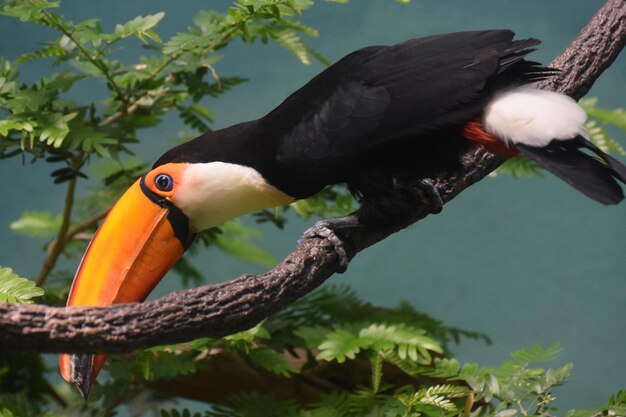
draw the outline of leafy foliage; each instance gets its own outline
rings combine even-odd
[[[377,307],[360,299],[348,287],[326,287],[302,299],[252,329],[217,340],[203,339],[179,345],[161,346],[113,358],[107,363],[108,379],[94,388],[90,401],[83,403],[66,384],[55,386],[39,355],[0,353],[0,417],[113,416],[124,403],[139,416],[148,407],[159,409],[162,417],[237,416],[454,416],[482,416],[553,415],[551,388],[566,382],[572,365],[545,370],[533,364],[554,359],[559,347],[521,349],[498,368],[481,368],[476,364],[461,364],[450,355],[450,345],[466,338],[489,341],[484,334],[450,327],[404,303],[392,308]],[[0,5],[0,15],[51,29],[56,37],[11,61],[0,57],[0,158],[27,157],[50,164],[52,181],[68,188],[63,215],[44,211],[26,211],[11,225],[12,231],[30,236],[50,238],[62,233],[56,258],[47,253],[45,262],[54,264],[59,255],[76,256],[112,202],[151,165],[133,156],[132,146],[139,141],[142,130],[159,126],[166,114],[175,113],[193,133],[210,131],[214,115],[206,99],[219,97],[247,80],[237,76],[219,74],[217,69],[225,47],[232,42],[275,42],[304,64],[328,61],[304,42],[318,32],[300,20],[303,13],[315,4],[312,0],[240,0],[225,12],[199,11],[190,28],[165,40],[157,27],[166,17],[162,12],[136,17],[105,32],[98,18],[73,23],[63,16],[61,1],[37,0],[5,1]],[[365,377],[351,386],[336,388],[333,378],[315,380],[321,385],[319,400],[305,403],[240,391],[202,413],[164,407],[148,387],[170,380],[176,383],[211,370],[226,356],[236,359],[242,369],[283,381],[310,377],[317,370],[366,365]],[[276,259],[255,244],[262,236],[257,228],[235,221],[199,235],[197,241],[244,260],[271,266]],[[353,199],[343,187],[332,187],[313,197],[284,208],[256,213],[255,221],[283,227],[289,209],[304,218],[344,215],[353,210]],[[623,110],[602,109],[592,100],[583,103],[592,120],[587,125],[591,139],[603,150],[624,154],[623,150],[609,134],[614,129],[626,129]],[[30,303],[44,291],[7,268],[0,268],[0,301]],[[620,392],[597,411],[570,411],[567,417],[626,414],[626,393]],[[24,63],[52,64],[49,75],[29,84],[19,75]],[[54,276],[58,287],[49,287],[46,302],[57,302],[67,291],[71,275],[58,270]],[[525,159],[513,159],[500,169],[518,176],[539,173],[537,166]],[[175,266],[185,283],[200,283],[203,277],[186,257]],[[121,62],[114,52],[134,42],[144,47],[145,55],[132,62]],[[73,203],[75,183],[89,176],[101,185]],[[87,101],[75,102],[74,90],[99,85]],[[399,383],[393,376],[402,375]]]
[[[522,177],[543,176],[543,173],[542,169],[535,161],[524,155],[518,155],[510,158],[505,161],[492,175],[496,175],[501,173],[510,175],[516,178]]]
[[[318,416],[415,415],[446,417],[461,414],[479,416],[554,416],[552,389],[566,381],[571,371],[571,364],[549,369],[538,368],[535,364],[554,360],[560,349],[558,345],[543,348],[538,345],[512,352],[511,359],[494,368],[482,368],[475,364],[461,364],[446,354],[436,336],[424,327],[431,328],[441,336],[448,331],[436,321],[407,308],[385,308],[371,306],[361,300],[347,287],[331,287],[320,289],[284,311],[249,330],[220,339],[200,339],[189,343],[151,348],[129,355],[115,357],[106,365],[111,379],[94,390],[94,398],[110,402],[123,391],[137,394],[147,382],[184,379],[198,372],[210,372],[225,357],[240,357],[234,363],[242,363],[251,370],[260,369],[284,379],[305,378],[317,369],[354,365],[364,362],[370,365],[370,376],[355,388],[323,392],[319,401],[300,403],[294,400],[279,400],[269,395],[242,391],[199,415],[206,416]],[[363,321],[364,316],[354,316],[351,312],[352,307],[373,309],[376,319]],[[187,409],[180,410],[165,408],[160,411],[162,416],[193,416],[197,414]],[[624,406],[624,395],[620,393],[612,399],[606,409],[619,410]],[[303,365],[294,359],[293,352],[299,349],[306,349],[308,361]],[[393,368],[406,375],[401,384],[395,378]],[[571,411],[566,416],[592,415]],[[346,303],[346,309],[328,308]]]
[[[17,233],[19,233],[35,237],[52,237],[57,234],[57,233],[62,221],[61,215],[53,216],[50,212],[40,211],[27,211],[23,213],[21,218],[11,223],[10,228]]]
[[[0,7],[0,14],[51,28],[58,33],[58,37],[45,43],[39,50],[24,54],[13,61],[0,58],[0,109],[5,116],[0,122],[0,158],[31,155],[34,161],[43,159],[57,167],[50,172],[54,183],[66,183],[71,194],[77,180],[88,177],[85,167],[99,158],[108,168],[108,175],[96,175],[102,182],[102,187],[82,197],[78,204],[88,208],[82,212],[86,221],[111,206],[113,202],[150,165],[127,157],[132,154],[131,145],[138,142],[139,130],[156,126],[167,113],[176,112],[185,125],[197,132],[210,132],[214,113],[204,102],[207,97],[216,98],[247,80],[240,77],[219,75],[215,66],[223,57],[217,53],[237,38],[247,43],[276,41],[305,64],[315,59],[327,62],[303,42],[304,37],[317,36],[317,30],[297,20],[314,3],[308,0],[250,0],[234,3],[225,14],[212,11],[200,11],[189,30],[164,40],[158,33],[158,24],[166,17],[162,12],[138,17],[117,25],[112,32],[106,32],[97,18],[74,23],[60,15],[61,3],[42,0],[27,0],[23,2],[6,1]],[[276,259],[251,242],[261,234],[257,229],[232,222],[198,240],[243,260],[264,265],[273,265]],[[11,225],[14,231],[36,237],[51,237],[60,230],[70,230],[71,223],[82,225],[81,220],[70,221],[69,209],[64,216],[44,211],[27,211]],[[330,215],[347,212],[351,207],[351,196],[329,189],[320,195],[293,205],[295,212],[304,217]],[[27,61],[53,59],[53,65],[64,69],[30,84],[20,80],[20,66]],[[125,63],[114,58],[113,53],[134,39],[144,44],[147,55],[139,57],[137,62]],[[79,103],[72,101],[72,91],[98,82],[106,87],[107,97],[94,96],[87,102]],[[183,259],[176,268],[185,283],[200,281],[200,275],[189,260]],[[271,222],[282,228],[286,218],[277,211],[272,214],[265,211],[257,215],[257,222]],[[94,232],[97,218],[84,229]],[[72,238],[60,244],[72,248]],[[78,255],[80,250],[65,252],[69,255]],[[54,264],[58,253],[48,263]]]
[[[0,267],[0,302],[27,304],[33,303],[33,298],[40,297],[44,295],[44,290],[35,286],[35,283],[14,273],[11,268],[4,268]]]

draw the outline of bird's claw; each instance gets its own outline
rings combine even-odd
[[[326,239],[332,244],[339,258],[339,263],[341,268],[338,272],[343,272],[346,270],[349,263],[349,258],[344,246],[343,241],[339,238],[335,232],[335,230],[359,226],[360,224],[356,215],[352,214],[344,217],[332,219],[326,219],[316,222],[315,225],[305,231],[299,241],[300,242],[307,239],[319,237]]]
[[[418,182],[416,188],[421,191],[429,197],[431,201],[430,203],[432,208],[431,213],[436,214],[440,213],[443,209],[443,201],[438,191],[430,179],[423,179]],[[421,198],[420,204],[425,204]]]

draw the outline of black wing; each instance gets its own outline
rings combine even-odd
[[[517,64],[515,80],[524,82],[539,78],[544,70],[522,58],[539,41],[532,39],[513,42],[513,32],[506,30],[463,32],[434,36],[408,41],[388,47],[370,47],[354,52],[327,69],[289,97],[276,109],[261,120],[266,132],[279,142],[276,156],[279,161],[291,165],[314,161],[340,163],[379,144],[412,135],[418,135],[459,124],[479,114],[489,93],[487,83],[492,85],[505,70]]]

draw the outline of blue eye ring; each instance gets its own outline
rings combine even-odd
[[[172,190],[174,186],[174,182],[171,176],[170,176],[166,174],[158,174],[155,178],[154,182],[157,189],[164,192],[168,192]]]

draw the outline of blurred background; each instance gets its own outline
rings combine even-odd
[[[449,325],[487,333],[494,344],[466,341],[452,348],[460,360],[495,366],[509,357],[510,351],[537,343],[547,345],[559,342],[563,349],[558,363],[574,362],[575,366],[570,382],[558,392],[560,410],[605,403],[609,395],[626,388],[626,244],[626,204],[608,208],[591,201],[553,177],[515,179],[502,175],[479,182],[446,205],[442,213],[431,217],[359,254],[344,274],[332,277],[329,282],[351,285],[363,298],[388,307],[404,300]],[[544,42],[532,58],[547,64],[572,40],[604,0],[557,0],[549,1],[475,0],[471,2],[412,0],[407,6],[390,0],[356,0],[344,5],[321,1],[301,18],[320,31],[320,36],[307,42],[332,62],[357,48],[374,44],[389,44],[434,33],[491,28],[512,28],[520,38],[537,37]],[[305,67],[277,44],[249,45],[238,42],[223,50],[224,59],[214,67],[221,76],[241,76],[250,80],[207,105],[214,110],[217,128],[262,116],[323,68],[318,62]],[[39,270],[46,241],[13,234],[8,226],[26,210],[62,210],[65,190],[62,185],[50,194],[50,167],[43,164],[30,165],[15,158],[0,161],[0,176],[3,180],[0,214],[0,263],[27,277],[34,277]],[[164,40],[187,27],[199,9],[227,10],[229,1],[170,0],[85,2],[78,0],[64,0],[58,12],[75,21],[98,16],[106,31],[137,16],[165,11],[166,16],[156,29]],[[37,47],[51,36],[51,30],[0,16],[0,55],[12,59]],[[203,250],[192,259],[211,283],[223,281],[246,272],[263,272],[266,268],[237,261],[214,250]],[[626,55],[621,56],[590,91],[602,107],[626,107]],[[170,117],[157,129],[141,131],[142,144],[132,148],[144,161],[152,161],[170,147],[184,126],[178,118]],[[279,260],[292,250],[299,236],[312,222],[293,218],[283,232],[263,225],[266,235],[262,245]],[[51,70],[40,61],[33,61],[22,70],[23,79],[30,83]],[[119,53],[122,60],[132,63],[142,52],[137,41]],[[157,297],[178,288],[179,279],[166,278],[152,296]],[[64,262],[59,268],[73,271],[78,261]],[[96,182],[80,181],[82,190],[97,186]],[[95,93],[90,87],[83,100]],[[80,91],[73,98],[81,101]]]

